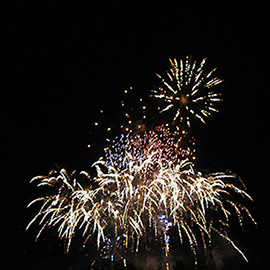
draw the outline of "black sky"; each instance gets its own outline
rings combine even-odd
[[[200,59],[208,55],[208,65],[218,66],[218,75],[225,80],[221,88],[224,95],[224,101],[221,107],[221,113],[210,120],[206,126],[201,125],[195,128],[198,152],[198,166],[207,169],[230,169],[240,175],[247,185],[249,193],[255,200],[252,210],[260,225],[260,230],[248,228],[252,240],[259,238],[266,232],[266,210],[269,183],[266,164],[268,160],[268,103],[267,68],[269,57],[267,49],[268,35],[266,8],[266,2],[234,1],[145,1],[141,4],[135,1],[118,2],[108,1],[95,3],[88,1],[13,1],[4,1],[2,5],[4,12],[4,22],[2,26],[4,50],[2,60],[2,118],[4,158],[6,162],[3,165],[4,200],[3,205],[7,212],[14,211],[11,236],[12,240],[7,253],[12,253],[15,244],[16,255],[22,262],[17,269],[23,269],[22,252],[29,252],[29,241],[34,241],[30,232],[25,236],[24,229],[32,214],[25,210],[26,205],[34,196],[34,190],[28,185],[29,179],[38,174],[46,174],[56,162],[68,169],[88,169],[93,161],[93,154],[87,147],[91,124],[95,121],[98,109],[106,105],[114,114],[114,103],[125,88],[133,86],[139,96],[152,87],[155,80],[154,72],[161,72],[168,68],[168,57],[181,58],[188,54]],[[253,263],[263,265],[262,248],[250,259]],[[259,248],[263,240],[257,240],[254,246]],[[10,200],[18,204],[10,209]],[[252,254],[249,244],[247,255]]]

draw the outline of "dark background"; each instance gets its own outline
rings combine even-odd
[[[4,12],[2,27],[2,81],[1,108],[4,161],[2,171],[2,212],[4,216],[2,235],[5,239],[1,248],[8,260],[11,269],[69,269],[85,269],[76,267],[76,252],[70,255],[63,255],[56,236],[48,234],[45,240],[34,242],[36,224],[30,231],[25,232],[25,227],[34,214],[34,210],[27,210],[26,205],[36,196],[34,186],[27,184],[31,178],[39,174],[46,174],[56,163],[70,170],[88,170],[97,157],[88,147],[89,135],[100,108],[105,106],[114,115],[115,103],[124,89],[133,86],[138,97],[153,87],[155,80],[154,72],[163,72],[169,66],[168,57],[184,58],[189,53],[199,60],[208,55],[208,66],[218,67],[218,75],[225,80],[221,87],[224,99],[220,113],[208,121],[207,125],[198,124],[194,129],[197,141],[197,167],[211,170],[223,170],[230,169],[241,176],[255,202],[249,207],[259,225],[257,229],[248,221],[246,232],[235,236],[236,242],[249,259],[251,264],[242,263],[241,258],[231,259],[228,267],[232,269],[265,269],[267,236],[269,179],[266,164],[269,160],[268,151],[268,76],[267,68],[269,61],[267,47],[269,28],[266,11],[266,2],[234,1],[145,1],[141,3],[134,1],[117,2],[111,1],[100,2],[86,1],[3,1],[1,5]],[[15,262],[16,267],[10,265]]]

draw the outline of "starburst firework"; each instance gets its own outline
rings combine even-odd
[[[217,77],[213,77],[213,74],[216,70],[216,68],[207,73],[204,72],[204,67],[207,58],[204,58],[198,66],[196,61],[192,62],[191,57],[187,56],[184,62],[181,58],[178,64],[176,59],[170,59],[171,68],[166,73],[167,77],[164,78],[156,72],[157,77],[161,79],[162,85],[158,90],[152,90],[154,97],[162,100],[165,106],[163,109],[160,109],[160,113],[167,111],[172,111],[173,115],[173,121],[177,126],[179,122],[185,122],[189,128],[190,126],[190,117],[197,117],[201,122],[205,123],[205,118],[211,116],[213,112],[219,112],[214,106],[213,104],[222,100],[219,93],[215,93],[210,89],[223,81]]]

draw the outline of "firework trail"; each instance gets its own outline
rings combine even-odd
[[[104,156],[93,164],[97,175],[93,178],[85,171],[78,173],[74,171],[70,176],[65,169],[53,170],[46,176],[36,176],[30,182],[37,182],[38,187],[48,186],[54,191],[51,195],[43,196],[32,201],[29,206],[38,202],[42,203],[39,211],[28,225],[27,229],[37,220],[41,226],[37,239],[45,228],[54,226],[58,228],[58,237],[65,240],[68,253],[72,240],[79,230],[85,239],[83,245],[94,238],[101,257],[122,260],[126,266],[126,255],[128,251],[139,252],[142,241],[150,247],[154,241],[160,241],[165,257],[169,257],[171,239],[182,243],[187,239],[197,264],[197,254],[201,245],[207,253],[213,233],[225,239],[247,260],[245,256],[229,237],[229,226],[230,216],[235,213],[242,227],[244,213],[256,224],[248,209],[234,198],[253,200],[246,192],[241,179],[232,173],[219,173],[203,174],[196,170],[193,161],[195,157],[194,141],[185,136],[185,132],[178,127],[158,126],[152,130],[135,134],[130,131],[115,138],[105,150]],[[191,108],[192,103],[198,104],[202,100],[207,103],[216,101],[217,96],[209,93],[201,99],[195,93],[200,92],[199,87],[208,88],[220,82],[217,78],[209,80],[214,70],[204,76],[202,69],[205,59],[196,71],[196,62],[191,65],[188,57],[184,70],[182,61],[178,70],[177,62],[172,63],[172,74],[179,84],[177,92],[163,80],[163,84],[176,96],[182,95],[183,84],[191,90],[189,97],[187,92],[183,92],[188,100],[188,106],[183,100],[180,107],[202,120]],[[88,179],[87,185],[80,184],[79,177]],[[167,110],[177,106],[175,102],[166,106]],[[165,91],[162,87],[165,105],[168,102]],[[210,115],[205,110],[195,107],[202,114]],[[174,119],[182,117],[178,108]],[[189,126],[189,118],[185,118]],[[183,76],[184,71],[189,76]]]

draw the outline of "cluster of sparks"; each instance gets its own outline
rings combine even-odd
[[[241,227],[244,213],[255,223],[248,209],[242,204],[233,199],[241,197],[253,200],[246,192],[241,179],[232,173],[217,173],[203,174],[196,170],[193,162],[195,158],[194,141],[185,136],[185,131],[180,132],[178,128],[171,128],[167,126],[157,126],[153,131],[145,131],[138,134],[126,133],[116,137],[106,149],[103,157],[93,164],[97,175],[93,178],[85,171],[78,173],[74,171],[70,176],[65,169],[53,170],[46,176],[36,176],[30,182],[38,182],[38,186],[50,186],[55,192],[51,195],[43,196],[32,201],[29,206],[37,202],[42,202],[40,210],[30,223],[27,228],[38,219],[41,226],[37,238],[46,227],[58,227],[59,238],[66,240],[66,251],[69,251],[71,242],[74,236],[81,230],[84,237],[84,246],[89,239],[95,239],[97,248],[101,250],[110,243],[110,256],[112,261],[117,250],[139,252],[141,242],[147,243],[154,240],[161,242],[166,256],[169,257],[170,239],[177,239],[181,243],[188,239],[190,249],[193,253],[197,263],[197,253],[201,245],[206,252],[211,243],[212,234],[216,234],[225,239],[247,260],[245,256],[229,237],[229,219],[232,213],[236,213]],[[207,81],[215,70],[204,76],[202,69],[205,59],[196,71],[196,61],[192,65],[188,57],[184,69],[182,60],[180,60],[180,70],[176,61],[171,61],[172,66],[171,73],[167,72],[170,79],[177,86],[177,90],[164,80],[161,81],[167,88],[160,88],[159,93],[155,90],[155,96],[164,99],[166,107],[163,111],[176,107],[176,113],[174,119],[186,116],[186,121],[189,126],[189,117],[181,113],[184,109],[203,121],[202,115],[206,116],[210,115],[209,110],[213,110],[211,102],[220,100],[217,93],[208,92],[206,96],[198,97],[200,84],[207,89],[222,81],[216,78]],[[80,184],[77,180],[78,176],[87,178],[87,186]],[[201,103],[210,104],[209,108],[194,107]],[[172,234],[172,227],[176,233]]]
[[[188,132],[184,131],[180,132],[177,130],[171,131],[170,129],[163,126],[157,126],[154,130],[133,135],[133,133],[122,134],[114,139],[111,146],[105,148],[105,157],[109,165],[117,166],[121,166],[121,164],[125,163],[125,157],[127,153],[133,160],[138,160],[143,161],[148,158],[150,152],[155,154],[153,158],[158,162],[167,164],[169,161],[175,164],[179,163],[187,156],[191,159],[195,159],[195,140],[193,137],[189,138]],[[187,148],[184,147],[188,144]]]

